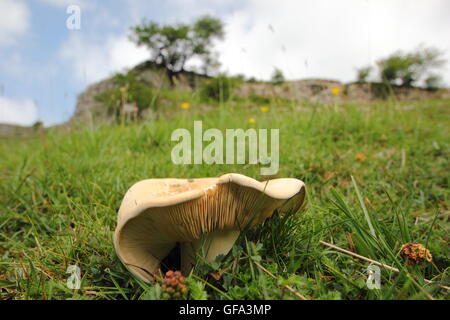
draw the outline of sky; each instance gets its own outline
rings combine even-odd
[[[398,50],[410,51],[422,44],[440,49],[448,63],[440,72],[446,86],[450,86],[450,1],[444,0],[181,0],[0,0],[0,123],[30,125],[40,120],[47,126],[62,123],[71,117],[75,109],[77,96],[88,86],[118,72],[122,72],[149,58],[150,54],[146,48],[137,46],[129,39],[130,27],[140,23],[145,19],[163,24],[188,23],[205,14],[215,15],[225,23],[226,39],[216,44],[222,71],[233,75],[240,74],[268,81],[275,67],[281,69],[288,80],[315,78],[331,79],[346,82],[355,81],[357,67],[376,66],[376,61]],[[80,28],[67,28],[67,21],[73,12],[67,9],[75,4],[80,10]]]

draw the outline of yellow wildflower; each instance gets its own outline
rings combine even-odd
[[[255,118],[251,118],[253,117],[249,118],[248,117],[248,122],[251,123],[255,123],[256,119],[255,121]]]
[[[340,93],[340,89],[339,87],[335,87],[331,89],[331,93],[334,95],[338,95]]]
[[[261,112],[268,112],[269,111],[269,107],[267,106],[261,106],[260,109]]]
[[[186,110],[190,108],[190,104],[186,102],[182,102],[184,103],[181,103],[181,108]]]

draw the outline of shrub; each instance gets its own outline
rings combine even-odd
[[[442,77],[438,75],[432,74],[426,80],[425,78],[425,83],[426,89],[430,90],[431,91],[435,91],[442,87]]]
[[[312,89],[313,95],[318,95],[318,94],[326,89],[326,86],[325,86],[318,84],[311,84],[310,87],[311,91]]]
[[[156,96],[157,98],[154,88],[140,81],[136,77],[136,71],[131,71],[124,74],[117,74],[113,79],[116,88],[104,92],[98,95],[96,99],[104,104],[108,109],[109,113],[118,116],[120,115],[123,103],[133,103],[139,108],[139,112],[150,107],[156,106],[155,102]]]
[[[381,82],[383,83],[371,83],[370,89],[373,96],[380,99],[385,99],[389,98],[392,94],[392,89],[390,84],[385,82]]]
[[[364,68],[357,69],[357,82],[360,83],[366,83],[369,76],[372,70],[372,67],[370,66],[366,66],[368,67],[362,67]]]
[[[234,89],[242,83],[242,79],[238,78],[232,78],[225,75],[220,75],[216,77],[206,80],[203,85],[201,89],[201,96],[206,100],[212,100],[216,102],[224,102],[228,101],[232,97]]]
[[[271,82],[274,84],[280,84],[284,82],[285,80],[284,74],[283,73],[280,69],[276,68],[275,68],[272,74],[271,78]]]
[[[257,105],[267,105],[271,103],[271,98],[267,97],[260,96],[258,95],[253,94],[249,95],[248,99]]]

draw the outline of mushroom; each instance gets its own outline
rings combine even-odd
[[[195,262],[195,255],[200,249],[205,260],[211,262],[219,255],[228,253],[244,228],[252,227],[270,217],[277,208],[281,213],[296,212],[301,206],[305,197],[305,187],[303,182],[297,179],[289,178],[276,179],[260,182],[246,176],[232,173],[216,178],[182,179],[147,179],[136,183],[126,193],[119,210],[117,226],[114,235],[114,246],[121,261],[133,274],[146,282],[152,282],[161,262],[179,242],[181,249],[181,270],[186,274]]]

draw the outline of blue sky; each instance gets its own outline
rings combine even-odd
[[[450,2],[445,0],[344,0],[340,1],[312,0],[228,0],[119,0],[99,1],[77,0],[0,0],[0,122],[29,125],[40,119],[48,126],[69,120],[75,108],[77,95],[89,85],[112,74],[129,68],[149,57],[149,52],[144,48],[137,48],[128,38],[130,27],[145,18],[163,23],[188,22],[203,14],[212,14],[221,18],[226,24],[226,40],[217,44],[223,71],[233,74],[240,73],[268,80],[274,67],[280,68],[289,79],[322,78],[350,81],[354,80],[356,68],[368,65],[398,49],[410,50],[422,43],[440,48],[449,62],[445,70],[441,70],[446,85],[450,85]],[[81,30],[69,30],[66,26],[67,6],[77,4],[81,10]]]

